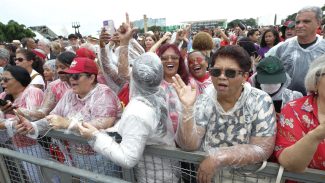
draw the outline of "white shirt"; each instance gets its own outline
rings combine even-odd
[[[45,87],[45,83],[42,76],[36,71],[33,69],[30,75],[31,79],[35,74],[39,74],[33,78],[35,79],[32,79],[31,83],[29,84],[36,85],[43,85],[43,87]]]

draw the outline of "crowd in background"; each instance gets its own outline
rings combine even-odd
[[[78,34],[71,34],[66,38],[60,36],[54,40],[26,38],[8,43],[0,43],[1,101],[0,129],[15,145],[17,151],[45,158],[50,156],[38,142],[38,138],[51,129],[62,129],[68,132],[80,135],[88,140],[89,145],[69,144],[80,150],[79,155],[65,159],[64,163],[79,162],[81,166],[86,163],[81,160],[83,156],[95,158],[103,156],[115,163],[100,162],[98,166],[109,166],[118,169],[116,165],[129,168],[136,166],[140,167],[137,177],[138,182],[155,182],[155,177],[144,178],[144,167],[151,167],[149,175],[169,174],[170,178],[161,182],[176,182],[181,179],[185,182],[209,182],[216,176],[216,171],[224,167],[238,167],[268,160],[277,162],[289,171],[302,172],[308,167],[325,171],[325,27],[322,23],[322,10],[318,7],[307,7],[298,11],[296,19],[286,21],[282,26],[267,26],[256,28],[239,26],[225,29],[218,27],[211,29],[203,27],[193,32],[190,25],[174,32],[148,31],[141,35],[132,25],[127,14],[126,20],[112,35],[103,28],[98,39],[92,36],[82,37]],[[153,144],[174,146],[187,151],[199,150],[206,152],[206,157],[198,167],[188,163],[180,162],[182,167],[197,170],[197,180],[178,175],[170,169],[158,169],[152,165],[156,157],[150,162],[143,163],[143,153],[145,146]],[[122,138],[122,143],[116,143],[112,137],[104,133],[105,129],[115,130]],[[36,168],[24,164],[25,170],[35,177],[32,182],[39,182]],[[166,167],[176,164],[164,158],[161,163]],[[52,138],[52,143],[63,143]],[[27,149],[36,149],[37,154]],[[107,171],[98,173],[110,175]]]

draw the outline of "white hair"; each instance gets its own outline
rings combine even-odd
[[[305,85],[307,92],[317,92],[317,84],[318,84],[320,79],[325,72],[325,54],[317,58],[310,64],[309,69],[306,75],[305,80]]]

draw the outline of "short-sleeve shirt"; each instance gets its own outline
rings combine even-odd
[[[218,147],[227,147],[239,144],[248,144],[251,136],[260,137],[264,137],[273,136],[275,133],[276,122],[275,113],[272,100],[268,94],[262,91],[252,87],[249,83],[245,83],[243,92],[233,108],[226,112],[218,102],[216,99],[217,97],[217,92],[211,84],[202,95],[200,95],[195,104],[194,111],[194,116],[196,124],[206,129],[206,133],[201,145],[201,148],[205,151],[211,148]]]
[[[318,109],[316,99],[313,95],[309,95],[290,102],[282,109],[280,119],[277,126],[277,130],[275,151],[275,155],[278,159],[284,149],[294,144],[306,135],[310,131],[314,129],[319,125],[318,114]],[[323,140],[318,146],[313,158],[308,167],[318,169],[325,170],[325,140]]]

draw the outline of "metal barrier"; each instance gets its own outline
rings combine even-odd
[[[95,182],[149,182],[153,181],[158,182],[196,182],[196,169],[198,165],[206,156],[204,152],[186,152],[176,148],[164,146],[147,146],[143,157],[137,166],[132,169],[124,169],[114,164],[107,159],[97,154],[87,147],[87,141],[77,136],[69,134],[65,134],[60,131],[50,131],[47,136],[53,139],[50,141],[42,141],[35,144],[27,140],[30,148],[25,148],[17,147],[17,142],[12,143],[6,138],[2,138],[0,133],[0,182],[29,182]],[[266,167],[258,172],[255,172],[261,165],[255,165],[247,166],[236,169],[226,169],[219,172],[219,177],[214,180],[214,182],[274,182],[279,168],[278,164],[269,162]],[[284,171],[282,180],[286,179],[295,180],[301,182],[316,183],[325,182],[325,171],[312,169],[308,169],[303,173],[295,173]],[[42,144],[41,149],[36,150],[31,148],[39,147],[38,144]]]

